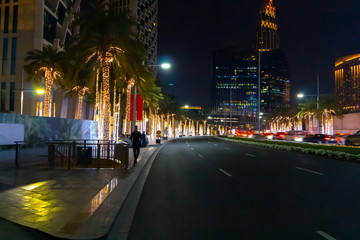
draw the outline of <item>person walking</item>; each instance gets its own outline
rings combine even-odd
[[[138,165],[137,164],[137,159],[139,155],[140,151],[141,143],[141,138],[142,138],[141,134],[138,130],[138,126],[135,126],[135,130],[131,133],[130,140],[132,141],[133,147],[134,162],[134,166]]]
[[[141,147],[146,147],[148,143],[148,141],[147,141],[145,132],[144,130],[141,136],[142,138],[142,142]]]

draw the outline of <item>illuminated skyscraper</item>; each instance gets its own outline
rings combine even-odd
[[[110,8],[120,12],[123,11],[128,11],[133,18],[137,21],[136,33],[138,40],[142,41],[146,47],[147,53],[147,65],[155,65],[157,62],[158,28],[157,29],[158,21],[158,0],[107,0]]]
[[[356,54],[352,55],[346,56],[340,58],[336,60],[335,65],[335,93],[337,102],[344,111],[352,112],[356,112],[360,111],[360,54]]]
[[[214,117],[222,117],[223,122],[228,122],[231,117],[232,127],[237,126],[241,128],[254,128],[260,113],[265,116],[277,109],[290,106],[290,77],[286,57],[279,47],[279,37],[278,39],[275,8],[273,4],[273,0],[269,0],[268,4],[265,7],[260,13],[259,24],[257,34],[257,43],[250,46],[241,46],[222,49],[214,51],[212,61],[212,72],[213,84],[212,88],[213,110]],[[260,88],[258,84],[258,52],[261,52],[260,67]],[[260,112],[259,114],[258,95],[260,90]]]
[[[257,47],[259,52],[261,52],[275,50],[279,49],[279,39],[277,31],[278,29],[276,18],[276,10],[272,0],[268,0],[270,1],[265,5],[265,7],[260,13],[259,25],[257,35]]]

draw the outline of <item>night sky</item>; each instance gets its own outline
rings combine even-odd
[[[167,72],[160,71],[159,76],[160,84],[169,92],[176,95],[181,105],[211,106],[210,88],[211,84],[211,55],[213,50],[249,42],[256,39],[256,33],[259,10],[263,8],[266,0],[163,0],[159,0],[159,63],[163,60],[170,60],[173,68]],[[288,61],[291,79],[291,86],[292,102],[297,103],[295,96],[300,91],[309,94],[316,94],[316,76],[318,71],[320,78],[320,92],[334,96],[334,63],[336,58],[360,52],[360,0],[274,0],[275,3],[280,41],[280,47],[284,52]],[[174,86],[167,85],[174,82]]]

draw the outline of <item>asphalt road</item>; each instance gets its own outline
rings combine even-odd
[[[306,154],[267,149],[222,140],[210,137],[189,137],[172,141],[164,146],[157,156],[145,184],[130,230],[129,239],[274,239],[360,239],[360,164],[339,161]]]

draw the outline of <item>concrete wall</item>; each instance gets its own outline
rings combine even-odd
[[[352,134],[360,130],[360,113],[352,113],[348,114],[344,114],[344,117],[342,118],[334,118],[334,125],[333,123],[334,134],[338,132],[343,133],[348,133]]]

